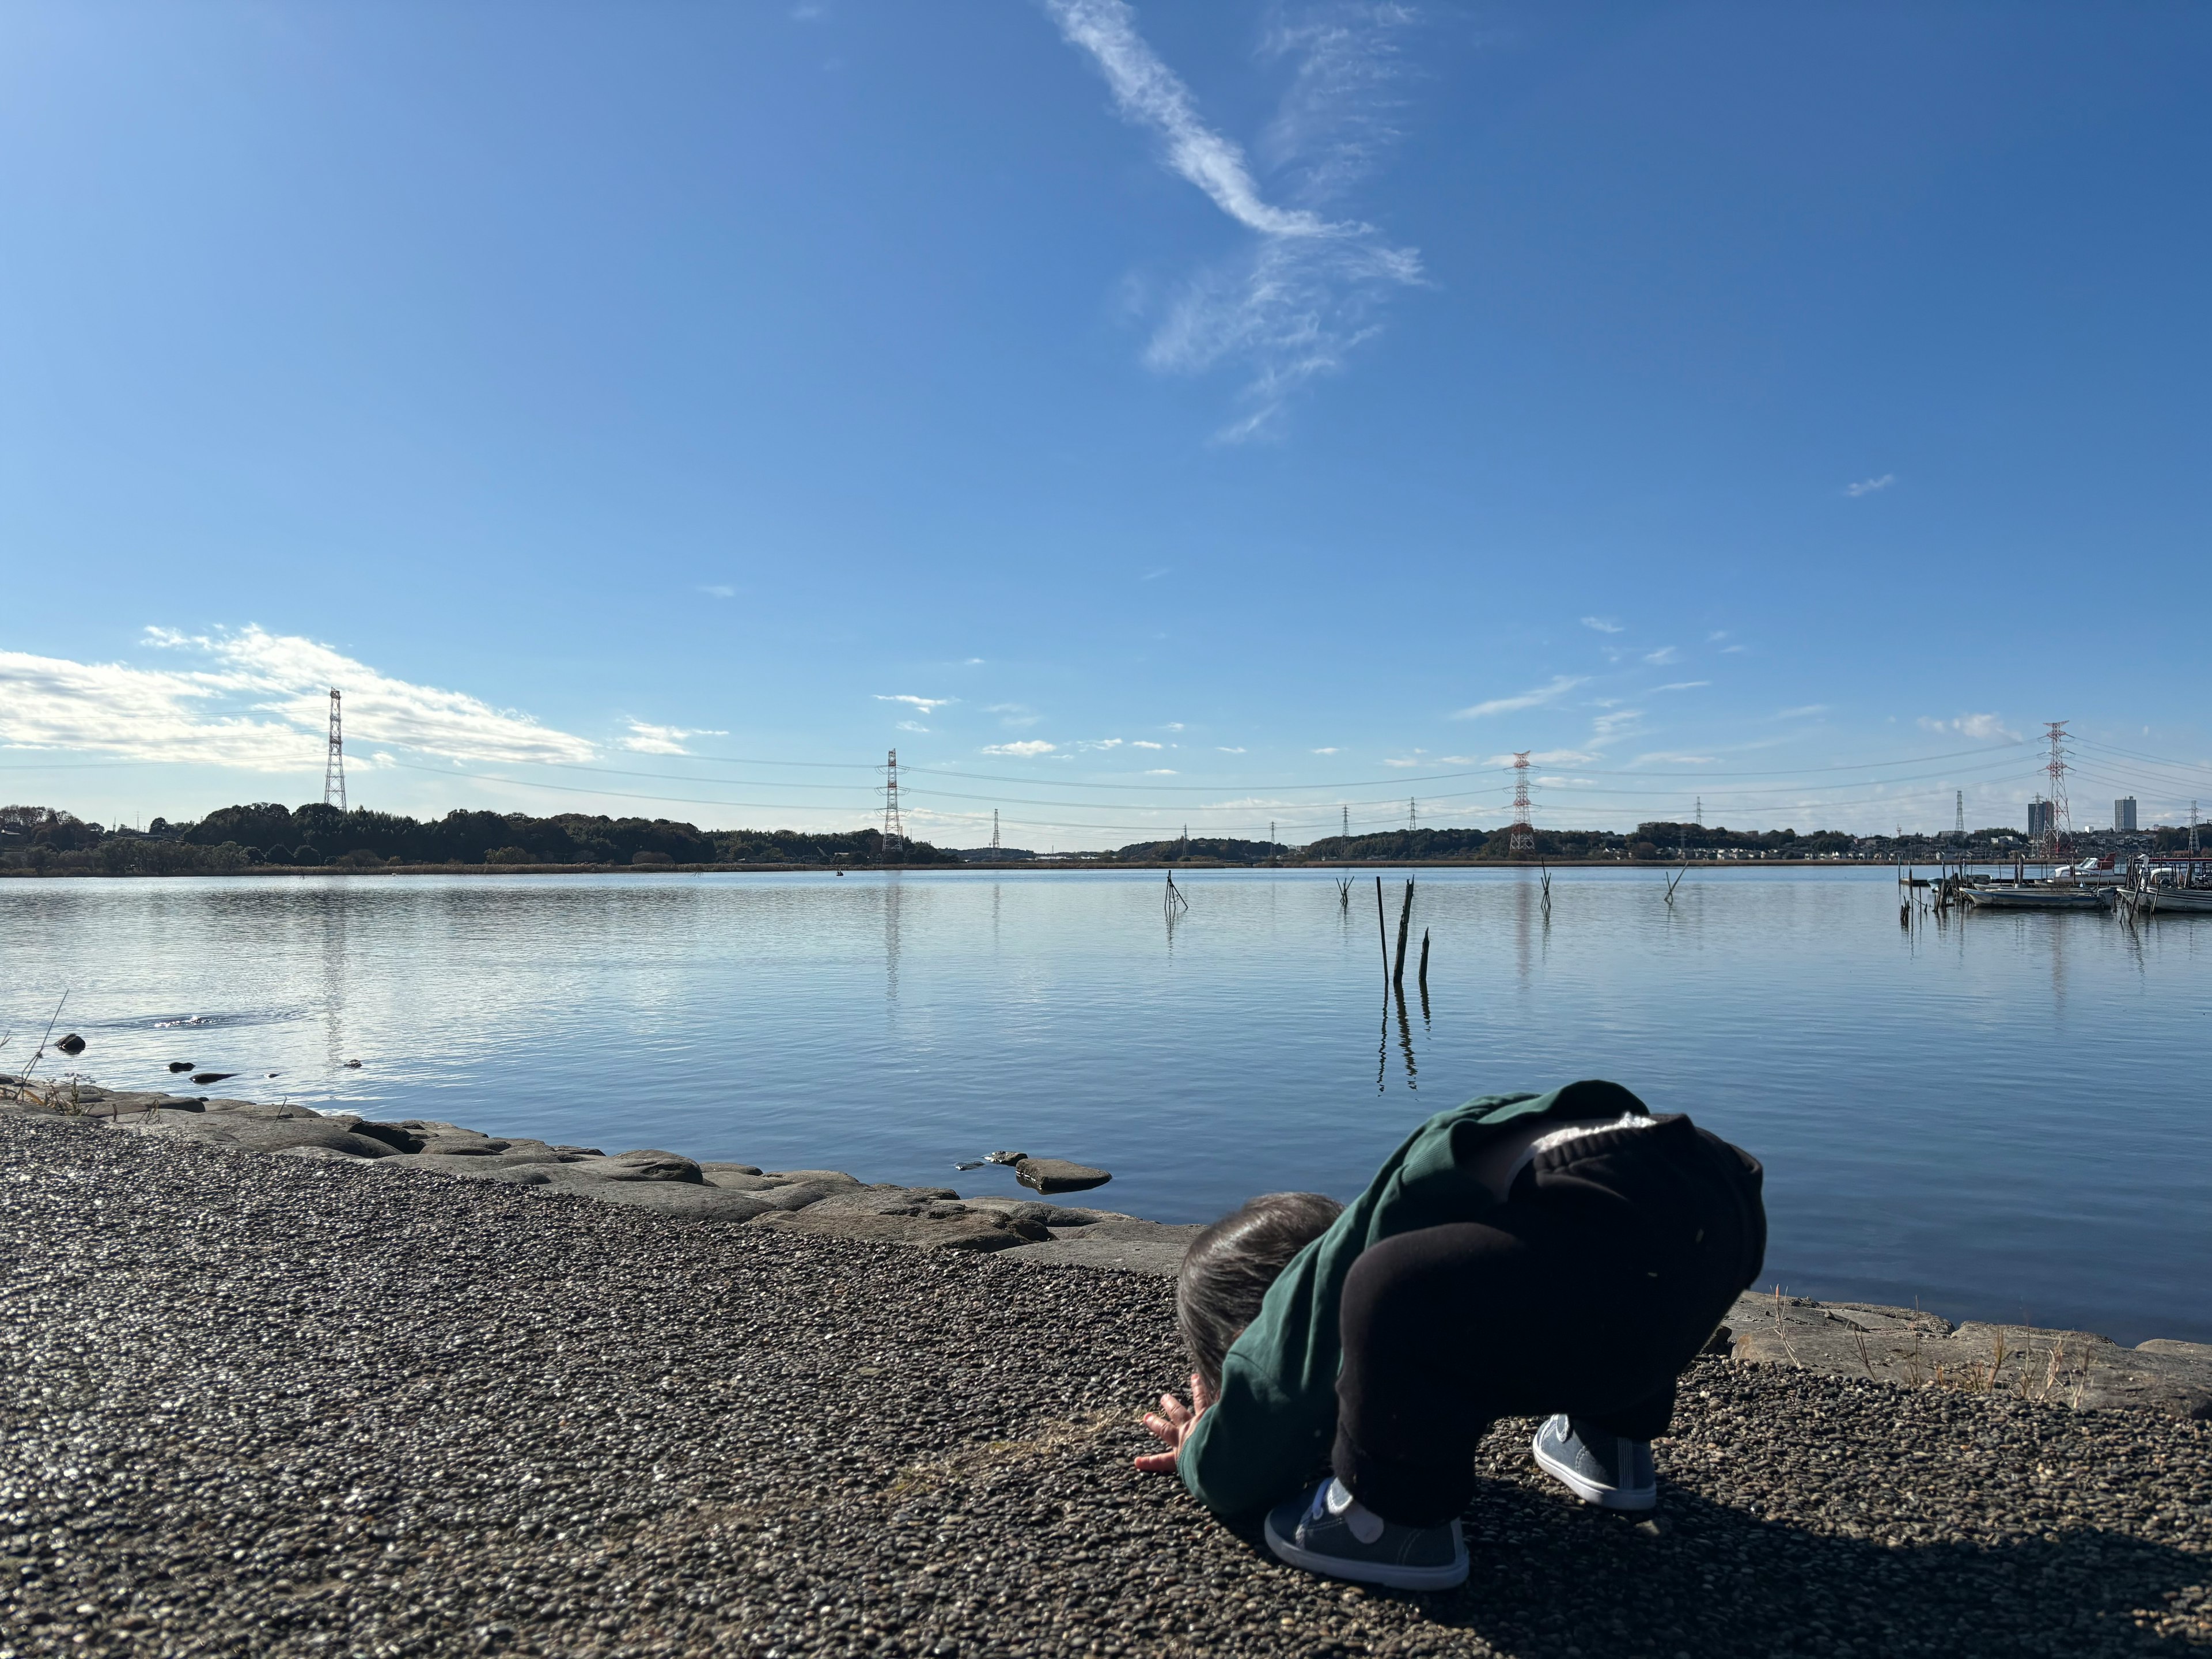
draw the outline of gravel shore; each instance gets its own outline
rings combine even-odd
[[[1656,1528],[1582,1510],[1528,1463],[1528,1424],[1502,1424],[1482,1453],[1486,1483],[1467,1519],[1474,1576],[1444,1596],[1370,1595],[1289,1570],[1127,1460],[1148,1442],[1134,1419],[1180,1372],[1168,1280],[1143,1274],[687,1221],[563,1193],[113,1133],[83,1121],[0,1117],[0,1659],[44,1653],[1133,1655],[1138,1654],[2156,1654],[2212,1645],[2212,1430],[2201,1423],[1705,1360],[1687,1378],[1679,1437],[1660,1446],[1663,1500]]]

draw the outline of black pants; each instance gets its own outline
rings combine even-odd
[[[1385,1238],[1363,1253],[1348,1273],[1340,1307],[1343,1352],[1334,1469],[1364,1504],[1392,1522],[1434,1525],[1460,1513],[1473,1493],[1475,1445],[1498,1417],[1571,1413],[1606,1431],[1646,1441],[1667,1432],[1677,1379],[1761,1267],[1765,1238],[1759,1166],[1745,1153],[1676,1116],[1644,1128],[1601,1132],[1540,1154],[1481,1222],[1433,1226]]]

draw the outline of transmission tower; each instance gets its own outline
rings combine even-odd
[[[1348,803],[1341,807],[1342,817],[1340,836],[1344,841],[1349,842],[1349,812]]]
[[[994,825],[990,846],[994,857],[1000,853],[1001,847],[999,809],[994,809]]]
[[[888,751],[884,790],[885,799],[882,839],[884,854],[888,856],[893,848],[902,844],[904,839],[900,805],[896,751],[893,749]]]
[[[1408,808],[1408,830],[1410,834],[1418,829],[1418,806],[1416,799],[1409,799]]]
[[[1956,800],[1954,832],[1962,841],[1966,836],[1966,823],[1963,805],[1963,789],[1955,791]]]
[[[1277,822],[1271,820],[1269,823],[1269,836],[1268,839],[1271,854],[1277,843]]]
[[[1531,821],[1531,805],[1528,794],[1528,775],[1530,751],[1517,751],[1515,756],[1516,789],[1512,809],[1514,816],[1509,831],[1509,854],[1516,857],[1533,854],[1535,848],[1535,839]]]
[[[2045,853],[2050,858],[2063,856],[2071,835],[2065,786],[2066,762],[2066,721],[2046,722],[2050,756],[2045,769],[2050,779],[2048,833]]]
[[[325,804],[336,805],[342,812],[348,810],[343,763],[341,714],[341,693],[336,687],[329,691],[330,704],[325,792]]]
[[[2192,799],[2191,810],[2189,851],[2194,856],[2198,852],[2198,802]]]
[[[1693,817],[1692,823],[1702,827],[1702,799],[1701,795],[1694,798]]]

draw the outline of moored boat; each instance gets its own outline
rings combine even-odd
[[[2128,890],[2122,900],[2138,915],[2168,914],[2212,914],[2212,889],[2148,885]]]
[[[2100,909],[2106,902],[2104,890],[2069,884],[2008,884],[1969,885],[1962,889],[1961,896],[1968,905],[1977,908],[2050,910]]]

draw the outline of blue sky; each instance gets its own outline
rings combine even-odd
[[[886,748],[908,765],[909,829],[954,845],[983,841],[995,804],[1015,845],[1103,846],[1180,828],[1304,838],[1353,823],[1503,822],[1511,750],[1536,752],[1539,823],[1624,826],[1644,817],[1883,829],[2021,820],[2046,719],[2073,722],[2077,821],[2130,791],[2166,823],[2212,788],[2200,692],[2205,633],[2212,14],[2197,6],[1125,6],[1104,0],[768,4],[67,4],[0,12],[1,793],[110,820],[321,795],[322,687],[344,689],[356,805],[660,813],[714,826],[856,826]]]

